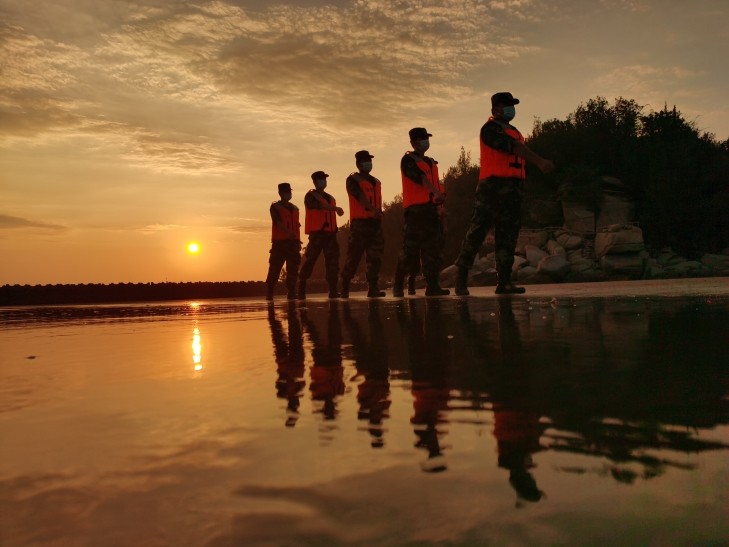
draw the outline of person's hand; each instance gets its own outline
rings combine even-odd
[[[344,214],[344,212],[342,208],[340,207],[336,207],[335,209],[338,216],[343,216]]]
[[[436,192],[433,196],[433,200],[435,204],[440,204],[444,203],[445,199],[445,195],[444,194],[440,192]]]
[[[541,171],[546,174],[550,173],[555,170],[555,166],[554,164],[551,160],[543,159],[538,166]]]

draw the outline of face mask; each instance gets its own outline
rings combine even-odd
[[[508,122],[512,120],[515,116],[515,107],[513,106],[505,106],[502,110],[502,119],[503,119]]]
[[[282,201],[287,202],[291,200],[292,196],[292,194],[290,193],[282,193],[281,196]]]
[[[371,171],[372,167],[372,162],[368,162],[361,162],[360,164],[361,170],[367,173],[369,173]]]
[[[315,181],[315,185],[317,189],[321,189],[322,190],[326,188],[327,186],[327,180],[325,179],[319,179]]]
[[[428,150],[430,146],[429,139],[423,139],[418,142],[419,149],[422,153]]]

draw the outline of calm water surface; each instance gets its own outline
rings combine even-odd
[[[334,302],[314,298],[303,304],[221,301],[0,310],[0,545],[135,545],[576,545],[599,544],[644,545],[729,545],[729,297],[720,294],[680,298],[456,298]]]

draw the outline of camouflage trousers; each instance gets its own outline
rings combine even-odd
[[[354,219],[351,224],[346,260],[341,275],[342,279],[346,282],[352,279],[360,262],[362,255],[366,253],[366,277],[368,284],[377,286],[384,248],[384,240],[381,222],[379,219]]]
[[[325,232],[322,231],[309,234],[309,240],[304,255],[304,262],[299,272],[299,276],[300,282],[305,282],[311,275],[316,261],[321,253],[324,253],[326,275],[326,279],[329,284],[336,287],[339,265],[339,248],[337,240],[337,234],[334,232]]]
[[[434,205],[427,204],[407,207],[404,213],[405,221],[403,245],[398,261],[395,279],[396,285],[401,283],[405,275],[411,273],[417,273],[421,263],[426,282],[430,285],[437,285],[439,273],[442,265],[445,242],[445,237],[441,220]]]
[[[268,274],[266,280],[266,284],[274,287],[278,279],[284,263],[286,264],[286,284],[290,293],[294,290],[296,283],[301,257],[300,258],[301,244],[299,241],[289,240],[277,240],[272,242],[272,247],[270,251]]]
[[[461,250],[456,262],[457,267],[468,269],[472,266],[476,256],[482,245],[486,236],[491,228],[495,227],[495,244],[496,266],[499,283],[510,283],[511,272],[514,261],[514,255],[520,228],[521,206],[523,191],[521,179],[491,178],[478,183],[476,192],[474,206],[469,228],[463,241]]]

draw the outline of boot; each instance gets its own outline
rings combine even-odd
[[[404,297],[404,291],[403,287],[405,278],[405,273],[398,264],[396,271],[392,289],[392,293],[394,297]]]
[[[296,295],[296,298],[300,300],[305,300],[306,298],[306,280],[302,279],[299,282],[299,286],[298,291]]]
[[[328,298],[333,299],[339,298],[341,296],[340,295],[337,290],[337,284],[336,277],[335,279],[330,281],[329,284],[329,291]]]
[[[274,286],[273,284],[269,283],[267,283],[266,290],[266,300],[270,301],[273,300]]]
[[[425,292],[425,296],[445,296],[450,294],[450,290],[442,288],[438,285],[427,285]]]
[[[341,283],[342,289],[340,293],[340,297],[344,299],[348,299],[349,297],[350,281],[349,279],[342,278]]]
[[[369,298],[376,298],[385,297],[386,295],[385,291],[380,291],[378,287],[376,282],[374,283],[370,283],[369,286],[367,296]]]
[[[495,290],[495,294],[521,294],[525,293],[525,288],[517,286],[511,283],[506,284],[498,284]]]
[[[415,283],[416,281],[416,276],[414,275],[410,275],[408,279],[408,295],[415,295],[416,293]]]
[[[463,267],[459,266],[456,276],[455,287],[455,294],[458,296],[467,296],[470,294],[467,287],[468,275],[468,269]]]

